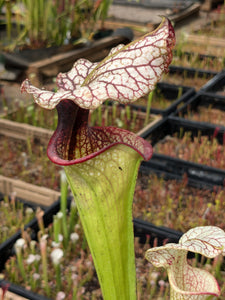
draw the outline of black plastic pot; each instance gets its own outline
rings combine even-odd
[[[208,93],[212,95],[216,95],[215,94],[220,98],[224,100],[225,100],[225,70],[224,70],[216,75],[203,86],[201,90]]]
[[[181,107],[172,115],[177,116],[181,118],[189,119],[189,115],[190,116],[199,112],[199,109],[204,108],[210,111],[212,109],[216,109],[216,110],[224,112],[225,110],[225,105],[224,99],[215,94],[213,95],[208,93],[202,92],[200,92],[195,95],[186,103]],[[207,126],[210,122],[210,124],[214,124],[218,126],[222,126],[225,127],[225,121],[221,120],[220,124],[219,125],[218,120],[216,117],[212,116],[212,118],[208,121],[202,123],[206,123]],[[223,123],[222,121],[224,121],[224,125]],[[196,123],[194,120],[193,122]],[[191,120],[189,121],[192,122]]]
[[[171,157],[169,153],[166,155],[154,153],[152,158],[147,162],[142,162],[142,167],[150,167],[167,172],[168,173],[173,173],[177,175],[182,176],[186,174],[189,180],[193,180],[198,181],[202,186],[207,185],[212,187],[217,185],[220,186],[224,186],[225,182],[225,170],[211,167],[206,165],[195,163],[177,158]],[[200,131],[202,136],[207,136],[209,139],[215,137],[221,145],[224,141],[225,131],[224,127],[219,128],[219,127],[211,124],[207,124],[195,122],[191,122],[187,120],[176,117],[169,117],[160,121],[152,127],[144,132],[141,136],[144,138],[149,140],[154,147],[159,141],[163,140],[166,136],[169,137],[176,133],[178,133],[181,137],[186,132],[191,132],[192,136],[198,136]]]
[[[185,103],[194,95],[195,91],[194,89],[189,87],[170,84],[165,82],[159,82],[156,86],[155,91],[156,97],[161,96],[162,96],[169,100],[171,103],[168,107],[164,109],[153,108],[149,109],[152,114],[159,114],[165,117],[167,116],[176,110],[178,106],[184,103]],[[138,103],[136,104],[131,104],[131,106],[138,110],[145,112],[146,112],[146,106],[138,105]],[[181,89],[181,96],[178,98],[180,91]]]

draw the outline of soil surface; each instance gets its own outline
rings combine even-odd
[[[198,226],[213,225],[221,227],[225,230],[224,219],[224,214],[225,204],[224,200],[225,194],[225,188],[216,188],[213,190],[193,187],[187,184],[187,179],[185,175],[182,180],[166,180],[162,177],[158,177],[154,174],[147,175],[139,174],[134,195],[133,210],[134,217],[150,222],[158,226],[164,226],[183,232],[185,232],[191,228]]]
[[[211,123],[217,125],[225,126],[225,111],[224,111],[214,108],[199,107],[197,111],[189,111],[187,115],[184,116],[186,119],[203,122]]]
[[[209,166],[214,168],[225,169],[224,145],[219,144],[216,138],[211,140],[206,136],[200,136],[191,138],[191,132],[186,132],[183,138],[179,138],[179,132],[173,135],[169,135],[164,138],[157,143],[154,147],[155,153],[167,155],[184,160],[189,161],[200,164]]]
[[[51,162],[48,158],[46,154],[48,140],[45,145],[33,140],[22,141],[5,137],[6,136],[0,136],[0,151],[2,154],[0,157],[0,174],[11,178],[23,180],[23,181],[40,186],[42,186],[59,191],[60,173],[61,167],[57,166]]]

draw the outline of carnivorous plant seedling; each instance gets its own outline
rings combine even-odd
[[[171,137],[167,136],[162,140],[157,143],[154,148],[154,151],[160,154],[169,154],[169,156],[178,158],[184,160],[190,161],[201,164],[207,165],[211,167],[217,168],[224,169],[225,165],[224,156],[224,142],[222,145],[217,138],[216,138],[220,128],[216,128],[211,139],[207,135],[203,135],[199,129],[198,136],[194,136],[192,139],[192,132],[188,131],[183,134],[183,136],[179,137],[180,133],[181,136],[182,128],[179,133],[174,133]]]
[[[225,230],[224,216],[225,204],[225,189],[221,187],[210,189],[202,187],[201,188],[190,186],[187,175],[182,178],[182,180],[160,178],[155,174],[141,174],[141,175],[136,184],[133,205],[133,217],[150,222],[157,226],[165,226],[183,232],[185,232],[194,227],[199,226],[213,225]],[[190,211],[192,212],[190,216]]]
[[[214,258],[221,254],[225,256],[225,232],[220,228],[213,226],[202,226],[191,229],[181,237],[178,244],[171,243],[164,246],[149,249],[146,253],[146,259],[150,261],[155,267],[163,267],[167,269],[170,285],[170,300],[176,300],[180,299],[184,300],[191,299],[191,300],[198,299],[207,299],[210,295],[215,296],[219,296],[220,292],[220,289],[216,280],[211,274],[204,270],[191,267],[187,262],[187,255],[188,251],[200,254],[209,258]]]
[[[17,232],[32,220],[35,214],[33,208],[24,206],[24,204],[18,200],[18,202],[16,198],[16,194],[12,192],[11,197],[5,196],[3,200],[4,201],[0,201],[0,212],[1,226],[0,239],[0,243],[2,243],[7,240],[7,239],[10,235],[14,235]]]
[[[163,17],[162,23],[155,31],[125,46],[120,45],[113,49],[106,58],[99,63],[92,63],[84,59],[79,59],[68,73],[59,74],[57,78],[58,92],[48,91],[34,87],[27,79],[22,83],[22,90],[32,94],[39,105],[47,109],[57,108],[58,114],[58,126],[48,146],[48,156],[52,162],[65,166],[65,172],[76,201],[80,217],[93,258],[101,287],[104,299],[125,299],[129,300],[136,299],[136,284],[132,216],[132,201],[136,178],[141,159],[150,160],[152,153],[152,147],[148,142],[128,131],[113,127],[88,127],[88,120],[89,110],[98,108],[105,100],[110,99],[126,104],[134,101],[151,91],[167,69],[172,59],[172,52],[175,42],[175,36],[173,28],[169,20]]]

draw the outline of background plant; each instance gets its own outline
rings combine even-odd
[[[46,149],[47,145],[39,142],[29,138],[25,141],[20,141],[13,139],[7,137],[1,136],[0,143],[0,150],[2,153],[0,161],[0,174],[6,176],[13,178],[18,178],[27,182],[41,186],[43,186],[58,190],[59,190],[59,183],[60,173],[61,167],[53,165],[49,160],[46,155]]]
[[[164,109],[171,105],[173,102],[177,100],[182,96],[183,92],[183,87],[181,86],[177,87],[177,91],[174,96],[175,97],[171,98],[167,97],[166,92],[164,92],[160,89],[161,88],[156,86],[155,89],[146,96],[141,98],[136,101],[135,105],[145,106],[146,108],[147,115],[149,115],[151,108]]]
[[[187,177],[185,175],[182,180],[169,179],[167,180],[160,176],[159,177],[155,174],[143,175],[145,174],[139,174],[134,196],[133,211],[134,218],[138,218],[152,223],[158,226],[164,226],[183,232],[185,232],[191,228],[198,226],[215,225],[225,230],[224,221],[224,204],[225,191],[223,187],[215,187],[214,189],[200,188],[189,186]],[[190,210],[192,213],[190,216]]]
[[[53,216],[53,223],[46,228],[44,227],[43,218],[44,212],[39,209],[36,214],[39,226],[39,233],[34,233],[29,229],[23,232],[21,238],[15,243],[16,256],[10,257],[6,265],[4,274],[6,278],[12,282],[23,285],[23,286],[48,297],[56,299],[59,292],[63,292],[66,296],[66,299],[89,299],[91,289],[99,290],[99,287],[90,253],[87,244],[78,216],[75,202],[72,200],[69,213],[67,213],[67,182],[62,180],[60,209],[58,213]],[[32,236],[37,236],[37,240],[33,240]],[[98,295],[98,290],[92,294]],[[60,251],[60,255],[57,255],[57,251]],[[90,292],[88,286],[91,287]]]
[[[6,0],[0,0],[0,13],[1,13],[3,5],[4,5],[4,1]]]
[[[92,34],[98,27],[98,20],[104,20],[107,15],[107,12],[111,1],[101,0],[97,2],[89,0],[71,0],[53,0],[16,0],[12,5],[8,6],[7,13],[10,17],[7,17],[8,31],[8,39],[9,44],[8,49],[11,50],[18,46],[23,47],[36,48],[47,47],[55,45],[58,46],[70,43],[72,43],[80,38],[91,38]],[[12,44],[10,40],[12,28],[11,25],[13,20],[16,24],[17,32],[17,38]],[[7,6],[10,1],[5,1],[5,5]],[[12,19],[12,13],[16,17]]]
[[[136,133],[149,123],[155,119],[155,115],[150,115],[149,111],[147,114],[146,114],[137,109],[133,108],[129,105],[120,105],[117,103],[111,103],[106,101],[103,106],[91,111],[89,117],[89,121],[91,126],[113,126],[129,130]],[[56,111],[46,111],[40,108],[37,104],[33,103],[25,107],[22,102],[17,106],[18,108],[15,112],[5,115],[5,118],[14,121],[22,123],[26,123],[31,125],[53,130],[56,128],[58,120],[58,116]]]
[[[225,57],[223,56],[205,55],[198,52],[188,52],[188,42],[181,38],[177,44],[174,51],[173,61],[172,61],[171,65],[199,69],[204,70],[219,71],[224,68],[225,64]],[[186,45],[187,49],[185,51],[185,47]]]
[[[223,169],[225,168],[224,149],[224,145],[220,144],[216,138],[216,132],[211,139],[207,136],[202,136],[200,130],[198,136],[193,137],[191,132],[185,132],[182,138],[180,135],[182,131],[182,129],[180,133],[176,133],[171,136],[166,136],[163,140],[158,142],[154,147],[155,153],[164,154],[181,159],[191,161],[196,163],[203,164],[213,167]]]
[[[225,126],[225,111],[215,108],[211,105],[207,106],[209,107],[199,106],[197,109],[197,111],[195,110],[188,109],[187,114],[183,116],[188,119],[200,122],[205,122],[214,124],[219,125]]]
[[[173,84],[186,86],[195,88],[197,91],[205,85],[209,80],[213,78],[214,75],[213,74],[208,76],[206,74],[200,77],[197,70],[193,76],[188,75],[187,72],[188,71],[183,70],[185,71],[181,74],[177,73],[169,73],[164,75],[162,79],[166,82],[169,83]]]
[[[69,249],[65,251],[62,259],[60,262],[61,280],[64,286],[60,291],[66,300],[77,299],[91,300],[89,299],[102,300],[101,291],[99,287],[92,259],[78,218],[75,226],[74,231],[69,242]],[[146,244],[140,244],[137,236],[135,240],[136,265],[137,275],[137,289],[138,299],[145,300],[159,300],[161,299],[170,300],[169,294],[170,290],[167,274],[165,270],[156,268],[146,260],[144,259],[144,255],[147,249],[151,248],[149,241],[151,236],[147,236]],[[40,294],[46,294],[43,283],[42,272],[42,267],[40,254],[39,243],[35,240],[30,240],[29,231],[24,233],[23,237],[26,243],[22,250],[22,259],[26,274],[26,285],[21,278],[20,270],[17,266],[17,261],[16,256],[11,257],[7,262],[6,269],[4,273],[5,279],[15,283],[20,284]],[[221,289],[221,295],[217,300],[223,300],[225,295],[225,284],[223,280],[224,276],[224,263],[222,257],[214,259],[206,259],[195,254],[194,258],[188,258],[188,262],[191,266],[200,268],[209,271],[219,282]],[[55,248],[51,241],[55,241],[53,227],[51,226],[43,231],[48,234],[46,247],[48,267],[48,282],[56,287],[56,278],[51,257],[51,253]],[[154,242],[154,247],[158,246],[157,239]],[[62,250],[62,238],[59,246]],[[73,248],[70,248],[72,239],[73,241]],[[38,237],[44,237],[40,233]],[[74,290],[73,294],[71,291],[72,287]],[[54,295],[58,292],[53,291]],[[59,218],[56,214],[55,218]],[[71,254],[68,253],[71,249]]]
[[[33,219],[34,215],[34,211],[31,207],[27,207],[21,202],[16,200],[16,198],[15,194],[12,194],[10,199],[8,196],[4,196],[4,198],[0,203],[0,214],[1,224],[0,239],[0,243],[4,242],[6,240],[21,229],[23,230],[24,225],[26,225],[29,221]]]

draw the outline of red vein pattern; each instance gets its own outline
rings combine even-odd
[[[202,254],[210,258],[212,258],[220,254],[221,253],[225,253],[224,248],[225,250],[225,232],[221,229],[217,227],[213,226],[199,226],[201,227],[194,228],[188,231],[185,235],[180,238],[179,244],[184,248],[189,250],[190,251]]]
[[[125,46],[121,45],[112,50],[107,58],[98,64],[94,64],[84,59],[78,60],[74,65],[70,72],[58,75],[57,82],[59,89],[56,93],[37,88],[30,84],[29,80],[25,80],[22,85],[21,90],[32,94],[38,104],[44,108],[52,109],[61,101],[65,99],[72,100],[79,106],[86,109],[94,109],[101,105],[105,100],[110,99],[124,103],[129,103],[134,101],[151,91],[163,73],[167,71],[172,58],[172,50],[175,44],[175,34],[172,26],[169,20],[164,18],[159,27],[151,33],[146,35],[140,39]]]
[[[187,255],[188,251],[201,254],[207,257],[212,258],[224,253],[225,243],[225,232],[220,228],[213,226],[202,226],[191,229],[183,235],[179,241],[179,244],[175,244],[171,243],[164,246],[150,249],[146,252],[146,257],[154,266],[167,268],[169,280],[171,287],[171,293],[170,295],[171,299],[205,299],[204,295],[212,295],[219,296],[220,292],[220,289],[216,280],[211,274],[204,270],[191,267],[187,262]]]
[[[88,110],[81,109],[71,101],[66,100],[58,104],[57,107],[59,117],[58,122],[58,126],[50,141],[48,148],[48,156],[51,161],[57,164],[65,166],[83,162],[95,157],[109,148],[117,144],[124,144],[138,152],[145,160],[149,160],[152,155],[152,148],[150,144],[142,138],[131,132],[119,128],[111,127],[89,127],[87,123],[88,115]]]
[[[132,102],[153,89],[155,84],[160,78],[163,72],[166,72],[172,59],[172,49],[175,43],[175,36],[173,28],[169,20],[164,18],[160,26],[153,32],[125,46],[120,45],[113,49],[105,59],[99,63],[92,63],[87,60],[83,59],[78,60],[70,71],[66,73],[60,73],[57,77],[58,92],[48,91],[35,87],[26,79],[21,86],[21,91],[25,91],[33,95],[36,102],[42,107],[48,109],[57,108],[59,117],[58,120],[58,126],[48,146],[48,157],[55,163],[61,165],[70,165],[88,160],[98,155],[109,148],[117,144],[123,144],[132,148],[140,154],[145,160],[149,160],[152,155],[152,149],[151,145],[141,138],[128,131],[111,127],[89,127],[87,122],[88,118],[89,109],[94,109],[101,105],[105,100],[110,99],[124,103]]]

